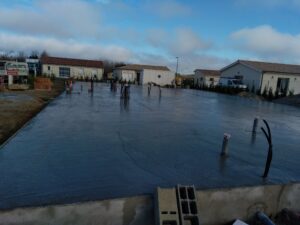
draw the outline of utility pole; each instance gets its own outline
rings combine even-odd
[[[176,72],[175,77],[177,77],[178,73],[178,61],[179,57],[178,56],[176,57],[177,61],[176,68]]]

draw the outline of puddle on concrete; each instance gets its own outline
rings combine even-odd
[[[169,89],[162,89],[162,95],[160,99],[158,88],[152,88],[152,94],[148,96],[147,87],[132,86],[130,100],[126,102],[120,99],[120,90],[116,93],[111,93],[109,85],[96,83],[95,92],[92,96],[88,93],[89,84],[84,83],[83,92],[79,94],[81,84],[75,84],[75,95],[63,94],[50,104],[6,145],[0,151],[0,208],[12,208],[20,206],[75,202],[88,200],[105,199],[146,194],[152,194],[157,186],[168,187],[178,184],[195,184],[197,188],[225,187],[271,183],[283,183],[300,180],[300,138],[300,109],[293,107],[237,97],[193,90]],[[272,129],[274,149],[273,158],[268,180],[263,181],[261,177],[264,169],[268,146],[264,136],[260,131],[254,139],[250,133],[255,116],[267,119]],[[222,141],[224,132],[230,133],[229,156],[225,161],[220,159]]]

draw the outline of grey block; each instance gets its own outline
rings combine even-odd
[[[177,195],[177,200],[179,215],[180,224],[183,225],[199,225],[198,207],[197,206],[196,191],[194,186],[189,186],[177,185],[176,193]]]
[[[180,222],[178,212],[177,201],[176,194],[176,190],[175,188],[169,189],[163,189],[158,187],[157,189],[155,201],[156,225],[180,225]]]

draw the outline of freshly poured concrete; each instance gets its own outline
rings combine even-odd
[[[159,97],[157,88],[153,87],[151,95],[147,95],[147,88],[131,86],[131,98],[127,103],[120,99],[120,91],[112,93],[108,85],[96,84],[93,96],[87,92],[88,84],[84,83],[83,91],[80,95],[80,83],[76,83],[74,95],[63,94],[50,104],[0,150],[0,208],[5,209],[26,206],[67,203],[89,200],[107,199],[147,194],[152,194],[157,186],[164,187],[171,187],[177,184],[195,184],[196,188],[226,187],[272,183],[284,183],[292,181],[300,181],[300,138],[300,112],[298,108],[230,96],[192,90],[170,89],[162,89],[162,97]],[[251,135],[252,123],[255,116],[267,119],[270,124],[273,136],[274,148],[273,159],[268,180],[262,180],[261,176],[263,172],[267,153],[267,141],[260,131],[254,140]],[[231,134],[229,145],[229,156],[226,160],[219,157],[224,131]]]

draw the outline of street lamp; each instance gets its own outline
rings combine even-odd
[[[179,57],[176,57],[177,61],[176,68],[176,72],[175,76],[177,77],[178,73],[178,61]]]

